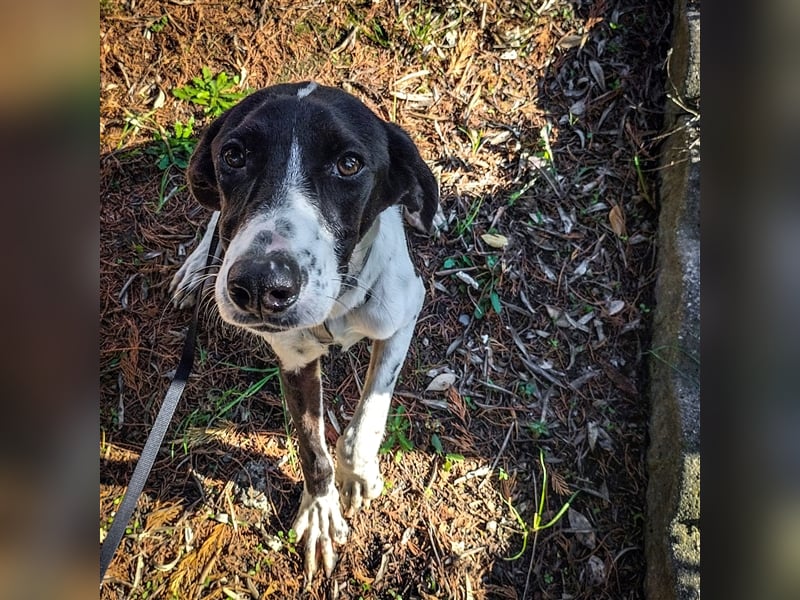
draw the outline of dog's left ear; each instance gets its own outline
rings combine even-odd
[[[190,159],[186,174],[187,181],[192,194],[199,203],[212,210],[220,210],[220,193],[216,176],[211,147],[213,141],[221,129],[229,113],[225,113],[209,125],[202,135]]]
[[[399,127],[391,123],[385,123],[390,161],[388,176],[388,193],[394,203],[405,206],[406,220],[416,228],[425,233],[431,233],[434,218],[438,209],[439,195],[438,184],[434,175],[421,157],[417,148],[408,135]]]

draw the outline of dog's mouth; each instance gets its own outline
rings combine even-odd
[[[257,315],[244,312],[237,308],[231,299],[223,297],[217,299],[218,308],[221,316],[227,322],[233,325],[258,333],[277,333],[305,327],[307,326],[299,320],[292,309],[278,313],[264,313]]]
[[[246,309],[242,309],[243,300],[232,298],[228,287],[218,286],[216,292],[216,301],[219,313],[223,320],[230,324],[258,334],[271,334],[314,327],[324,322],[330,311],[325,302],[321,302],[321,296],[303,287],[291,301],[283,300],[288,306],[277,311],[268,299],[262,303],[254,301],[257,306]]]

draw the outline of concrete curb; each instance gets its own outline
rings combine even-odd
[[[665,143],[661,180],[661,211],[659,221],[659,259],[652,345],[649,358],[651,415],[648,460],[647,520],[645,538],[646,569],[645,594],[648,600],[700,599],[700,316],[700,241],[699,237],[700,183],[700,16],[698,0],[676,0],[667,92],[665,131],[671,132]]]

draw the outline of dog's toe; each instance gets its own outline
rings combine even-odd
[[[310,583],[319,568],[320,559],[326,576],[330,577],[337,561],[337,555],[333,543],[342,544],[346,542],[349,532],[349,528],[342,515],[339,503],[339,495],[333,484],[325,495],[316,497],[304,492],[303,499],[299,512],[294,524],[294,528],[298,541],[305,539],[305,573],[307,582]]]
[[[175,308],[188,308],[194,305],[195,297],[193,292],[196,288],[197,283],[193,282],[191,277],[187,276],[186,264],[185,263],[172,279],[169,288],[169,292],[172,298],[172,303]]]
[[[371,500],[380,496],[383,490],[383,480],[380,474],[379,466],[376,460],[368,465],[364,465],[358,470],[351,468],[342,461],[337,465],[336,480],[340,488],[340,496],[342,505],[348,515],[352,516],[363,508],[369,507]]]

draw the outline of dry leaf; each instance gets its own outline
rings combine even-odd
[[[480,284],[472,277],[466,273],[462,271],[457,271],[454,275],[462,281],[477,290],[480,289]]]
[[[624,375],[607,363],[602,363],[603,369],[609,380],[613,382],[617,388],[629,397],[634,398],[638,397],[638,391],[636,386],[633,381]]]
[[[570,106],[569,111],[573,116],[580,116],[584,114],[586,110],[586,104],[584,100],[578,100]]]
[[[508,239],[505,235],[497,234],[486,233],[481,235],[481,238],[485,243],[493,248],[500,249],[505,247],[508,243]]]
[[[600,585],[606,580],[606,571],[604,562],[600,558],[595,555],[591,555],[588,560],[588,580],[591,585]]]
[[[561,49],[568,49],[572,48],[577,47],[581,44],[582,37],[583,36],[571,33],[565,35],[561,38],[560,38],[556,44],[557,47]]]
[[[449,388],[456,380],[456,375],[453,373],[443,373],[438,375],[430,382],[425,391],[427,392],[434,391],[443,391]]]
[[[608,304],[608,312],[609,316],[613,316],[621,311],[625,308],[625,302],[620,300],[611,300]]]
[[[594,530],[589,521],[585,516],[574,508],[570,507],[568,511],[568,518],[570,526],[579,542],[590,549],[594,549],[596,545],[596,536]]]
[[[614,205],[609,212],[609,221],[612,229],[618,237],[626,236],[625,218],[620,205]]]
[[[599,62],[594,60],[589,60],[589,69],[593,77],[602,91],[605,91],[605,77],[603,69]]]

